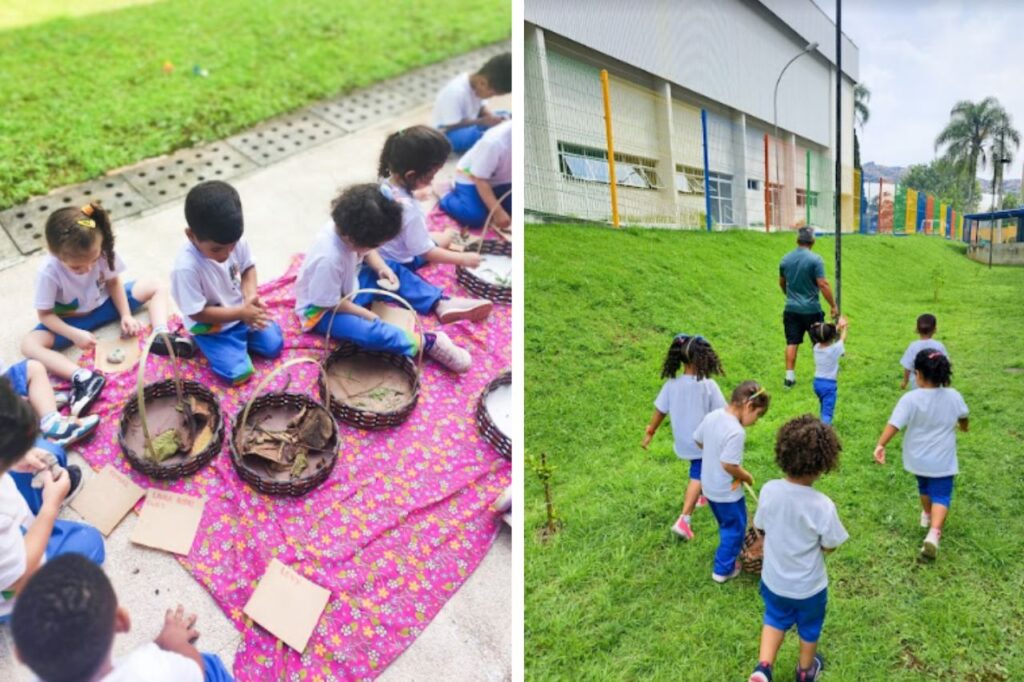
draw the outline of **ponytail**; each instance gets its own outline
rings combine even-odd
[[[451,145],[445,135],[432,127],[417,125],[400,130],[388,136],[381,153],[378,165],[378,177],[387,178],[393,174],[398,175],[402,186],[411,191],[413,187],[409,187],[405,175],[411,172],[415,175],[413,181],[439,168],[445,163],[451,151]]]
[[[756,381],[752,380],[748,380],[743,382],[735,388],[731,396],[730,403],[737,407],[749,404],[756,409],[767,411],[771,398],[765,388]]]
[[[674,338],[664,361],[662,372],[662,378],[674,378],[680,366],[684,364],[693,367],[698,380],[702,380],[714,374],[724,375],[719,358],[709,342],[704,337],[697,335],[678,334]]]
[[[80,208],[66,207],[53,212],[46,221],[45,232],[48,249],[56,256],[66,252],[85,252],[91,249],[95,242],[97,230],[101,239],[101,252],[111,270],[115,267],[114,238],[111,220],[108,212],[98,202],[91,202]]]

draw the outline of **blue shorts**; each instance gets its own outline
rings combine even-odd
[[[4,375],[10,382],[13,389],[20,396],[24,397],[28,395],[28,360],[22,360],[8,368]]]
[[[61,316],[62,321],[75,328],[91,331],[107,323],[120,320],[120,314],[117,310],[110,296],[106,301],[97,308],[81,316]],[[71,340],[53,332],[40,323],[34,330],[50,331],[55,338],[52,348],[56,350],[62,350],[73,345]],[[135,313],[143,304],[132,296],[134,282],[128,282],[124,286],[130,311]]]
[[[799,637],[803,642],[814,643],[818,641],[824,623],[827,601],[827,587],[811,597],[800,599],[792,599],[776,595],[761,580],[760,591],[765,605],[764,624],[784,632],[796,624]]]
[[[933,504],[939,504],[948,508],[950,507],[954,484],[954,475],[942,477],[927,477],[918,475],[917,478],[919,494],[923,496],[929,496]]]
[[[690,479],[700,481],[702,468],[702,459],[690,460],[689,477]]]

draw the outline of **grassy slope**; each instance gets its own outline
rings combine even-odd
[[[4,94],[4,110],[0,120],[0,209],[59,186],[96,176],[112,168],[200,142],[221,138],[270,117],[335,94],[374,82],[508,36],[511,22],[510,2],[487,0],[395,0],[382,6],[357,0],[203,0],[172,0],[74,19],[63,18],[23,28],[0,32],[0,89]],[[209,78],[193,77],[191,70],[196,63],[209,71]],[[160,68],[166,59],[178,66],[172,74],[164,75]]]
[[[611,230],[574,227],[533,227],[526,234],[526,430],[528,454],[548,453],[556,466],[554,500],[566,527],[551,544],[540,545],[532,531],[543,523],[542,491],[534,475],[526,478],[526,658],[529,677],[540,679],[744,679],[756,661],[762,604],[752,577],[717,586],[709,578],[717,533],[710,511],[697,510],[693,544],[678,542],[668,529],[678,513],[687,471],[671,452],[671,432],[666,423],[647,453],[638,447],[660,384],[660,362],[674,331],[701,332],[715,344],[728,376],[718,380],[726,392],[746,377],[764,381],[775,397],[767,417],[749,430],[745,462],[759,483],[780,476],[771,459],[775,431],[786,419],[818,408],[810,383],[814,365],[806,344],[798,360],[798,387],[783,393],[782,296],[777,287],[777,262],[793,245],[792,235]],[[966,259],[960,246],[923,236],[899,239],[852,236],[844,240],[843,303],[852,327],[841,372],[836,424],[844,446],[843,468],[817,485],[835,501],[852,539],[829,559],[831,601],[822,644],[834,680],[942,678],[968,680],[1011,680],[1024,664],[1024,573],[1021,517],[1024,379],[1004,368],[1024,368],[1024,269],[987,269]],[[890,446],[890,464],[882,469],[871,461],[871,450],[899,395],[899,357],[912,336],[915,316],[933,311],[954,363],[955,383],[972,410],[972,433],[958,436],[962,472],[938,563],[918,566],[915,556],[923,535],[913,478],[900,466],[900,436]],[[796,659],[795,637],[789,636],[780,654],[778,673],[789,679]],[[817,246],[833,279],[834,240],[820,239]]]

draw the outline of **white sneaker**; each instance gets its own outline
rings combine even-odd
[[[439,300],[435,310],[439,320],[443,324],[447,324],[461,320],[467,320],[477,322],[486,319],[492,310],[493,303],[486,299],[453,298]]]
[[[446,333],[439,331],[435,333],[436,338],[434,344],[427,353],[428,357],[456,373],[465,373],[471,367],[472,361],[469,352],[455,344]]]
[[[716,582],[721,584],[726,582],[736,577],[740,574],[741,570],[741,564],[737,561],[735,565],[734,569],[730,574],[726,575],[721,575],[714,573],[712,575],[712,579]]]
[[[920,526],[923,528],[930,528],[931,526],[930,522],[931,520],[930,514],[922,511],[920,518]]]
[[[926,536],[921,549],[921,556],[927,559],[932,560],[936,559],[941,532],[935,528],[931,528]]]

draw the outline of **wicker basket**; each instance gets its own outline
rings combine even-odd
[[[489,282],[481,278],[470,269],[463,266],[456,266],[456,277],[459,284],[474,295],[504,304],[511,304],[512,298],[512,286],[503,286]],[[512,257],[512,244],[502,232],[492,225],[494,213],[504,199],[512,193],[510,189],[498,201],[488,215],[483,227],[478,245],[480,255],[489,254]],[[486,240],[488,229],[492,230],[501,239],[495,240]]]
[[[366,430],[379,430],[400,425],[409,417],[418,402],[424,349],[422,344],[416,361],[409,357],[392,353],[366,350],[351,342],[342,342],[337,349],[329,354],[330,338],[325,339],[325,354],[321,376],[320,390],[321,398],[328,402],[335,417],[341,422]],[[327,378],[337,364],[354,358],[366,362],[385,363],[395,367],[408,379],[411,396],[407,403],[396,409],[385,411],[376,411],[353,404],[351,398],[355,396],[333,394]],[[383,295],[399,302],[415,315],[415,310],[402,298],[394,293],[379,289],[358,289],[345,296],[342,301],[354,299],[358,294],[371,293]],[[336,306],[328,323],[328,331],[333,325],[333,320],[337,312]],[[416,317],[422,339],[422,322]]]
[[[121,450],[132,467],[155,479],[176,479],[191,475],[207,464],[220,452],[224,438],[224,423],[217,397],[206,387],[194,381],[182,381],[172,343],[165,336],[165,342],[171,354],[175,378],[165,380],[144,386],[145,367],[156,332],[147,339],[138,367],[136,393],[125,404],[119,424],[118,441]],[[187,398],[194,398],[208,411],[207,424],[211,430],[210,440],[201,450],[187,456],[177,455],[157,463],[144,454],[151,446],[150,420],[154,407],[167,405],[176,406],[184,402]],[[147,418],[147,405],[151,411]],[[142,440],[138,443],[140,432]]]
[[[748,526],[744,538],[739,558],[743,572],[755,574],[760,574],[762,569],[764,548],[764,532],[755,528],[752,522],[752,516],[748,514]],[[757,494],[750,485],[744,483],[744,489],[753,499],[756,505],[758,501]]]
[[[497,450],[505,459],[511,459],[511,450],[512,446],[510,436],[500,431],[491,417],[485,403],[488,395],[501,386],[506,385],[511,385],[511,373],[506,371],[490,382],[481,393],[478,399],[476,413],[477,426],[481,436]]]
[[[273,377],[288,367],[303,363],[317,364],[323,380],[323,369],[317,361],[311,358],[297,358],[282,364],[261,382],[244,408],[236,417],[230,442],[230,450],[233,464],[240,477],[257,491],[268,495],[299,496],[307,494],[328,479],[337,461],[340,440],[338,427],[329,409],[306,395],[285,392],[261,393]],[[292,478],[285,472],[274,472],[256,455],[245,456],[241,453],[245,448],[239,444],[248,431],[243,427],[262,415],[275,414],[280,419],[293,416],[303,409],[322,410],[331,417],[332,433],[327,448],[307,454],[309,463],[304,474],[297,478]]]

